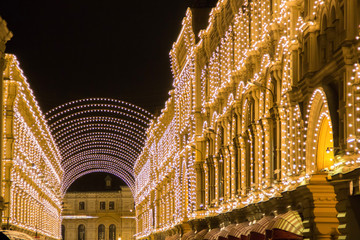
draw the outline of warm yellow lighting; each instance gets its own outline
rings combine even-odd
[[[314,78],[309,81],[315,84],[308,87],[303,75],[307,72],[318,70],[317,55],[314,51],[319,47],[308,37],[321,29],[321,16],[330,6],[328,1],[315,1],[306,16],[302,14],[305,6],[298,1],[279,0],[275,1],[243,1],[219,0],[216,7],[211,10],[208,27],[199,32],[197,41],[194,33],[191,8],[186,12],[181,31],[170,53],[174,87],[162,113],[150,126],[145,147],[137,161],[135,172],[138,187],[136,193],[136,206],[139,233],[136,238],[144,238],[156,233],[168,231],[189,220],[213,216],[279,196],[286,191],[295,190],[299,185],[306,184],[317,171],[339,170],[342,164],[334,153],[342,152],[333,142],[332,121],[326,91]],[[344,87],[345,109],[344,118],[347,136],[360,136],[360,111],[359,98],[354,91],[359,90],[360,66],[356,63],[351,74],[346,70]],[[352,159],[360,150],[354,139],[347,143],[347,156]],[[360,162],[360,158],[343,163],[350,168]]]
[[[16,57],[8,54],[6,57],[6,67],[4,73],[4,130],[4,139],[2,148],[3,160],[3,170],[2,181],[12,183],[2,185],[1,194],[9,204],[3,213],[3,223],[7,222],[10,228],[22,229],[34,235],[36,233],[45,238],[60,239],[61,209],[61,202],[62,194],[61,189],[63,170],[61,166],[61,155],[50,132],[49,128],[45,119],[31,90],[26,78],[23,74]]]

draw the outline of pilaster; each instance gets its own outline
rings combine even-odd
[[[339,222],[337,218],[338,213],[336,209],[337,200],[334,188],[327,180],[327,174],[322,173],[312,175],[312,176],[308,184],[299,188],[297,195],[301,200],[303,208],[303,212],[304,218],[303,222],[304,226],[304,235],[305,239],[318,240],[331,240],[336,239],[339,234],[338,230]]]

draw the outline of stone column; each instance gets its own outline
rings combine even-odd
[[[327,174],[321,172],[321,174],[313,174],[308,185],[303,186],[298,189],[296,198],[301,199],[303,210],[303,214],[304,218],[303,223],[305,228],[303,233],[305,238],[317,240],[330,240],[337,239],[339,232],[338,233],[339,222],[337,216],[336,204],[338,203],[334,189],[334,187],[326,180]]]

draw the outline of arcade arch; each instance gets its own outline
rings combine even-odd
[[[306,165],[309,166],[306,168],[308,173],[312,173],[326,170],[330,168],[334,163],[334,148],[333,133],[329,108],[324,89],[320,88],[315,90],[311,98],[309,103],[309,107],[307,111],[307,126],[306,157],[307,161]]]

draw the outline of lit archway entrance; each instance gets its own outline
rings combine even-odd
[[[306,121],[307,132],[306,137],[306,170],[308,174],[312,174],[326,170],[330,170],[331,167],[334,163],[334,152],[333,131],[331,118],[329,109],[325,94],[322,88],[320,88],[315,90],[309,102],[309,106],[307,110]]]
[[[317,151],[317,170],[320,171],[324,169],[329,169],[332,164],[333,166],[334,154],[333,135],[331,122],[329,117],[325,114],[324,115],[320,122],[319,135]]]

